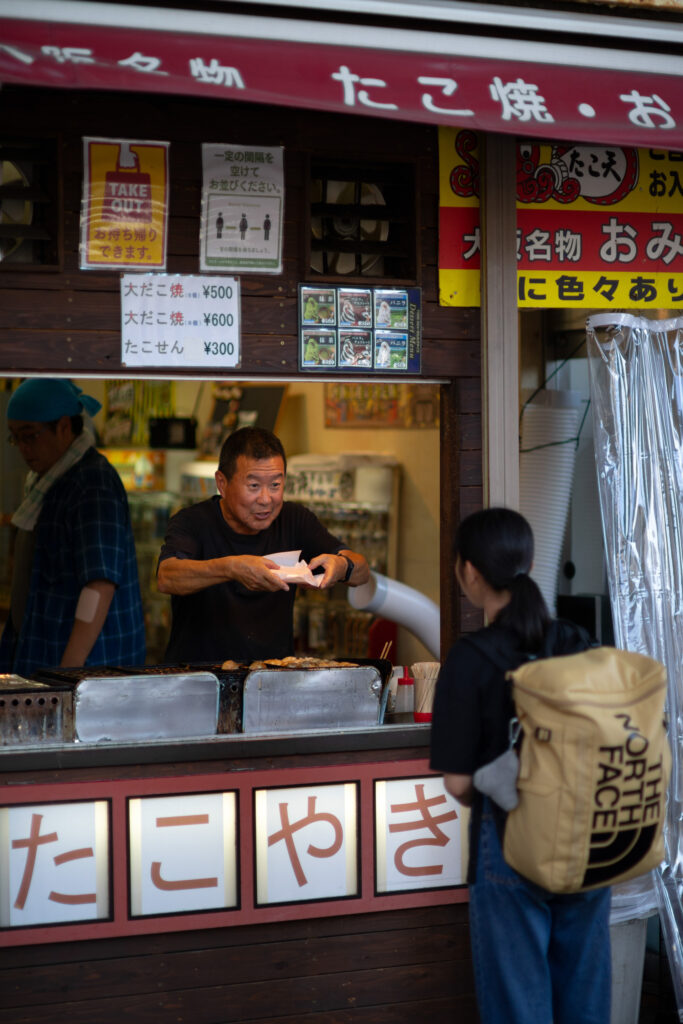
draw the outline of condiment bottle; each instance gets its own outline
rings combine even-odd
[[[398,678],[397,683],[396,710],[396,714],[408,714],[412,717],[414,709],[414,679],[408,673],[408,667],[404,665],[403,676]]]

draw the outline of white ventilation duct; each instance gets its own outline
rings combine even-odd
[[[569,392],[543,391],[524,409],[521,427],[520,470],[520,510],[532,527],[535,540],[535,552],[532,576],[537,583],[552,614],[555,614],[558,577],[570,503],[576,454],[576,440],[583,411],[578,397]]]
[[[420,592],[400,582],[387,577],[379,573],[372,572],[368,583],[348,589],[348,601],[355,609],[368,611],[403,626],[417,637],[437,660],[440,656],[440,610],[436,604]]]

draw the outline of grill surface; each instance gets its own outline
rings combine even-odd
[[[62,744],[73,741],[73,698],[71,689],[65,685],[45,683],[9,675],[0,675],[0,746],[10,746],[22,744]]]

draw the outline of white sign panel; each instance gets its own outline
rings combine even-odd
[[[121,280],[121,362],[128,367],[147,367],[152,366],[182,368],[210,367],[217,369],[240,366],[240,294],[239,281],[232,277],[153,274],[123,274]]]
[[[131,915],[137,916],[220,909],[237,906],[236,796],[234,792],[224,792],[133,799],[129,800]]]
[[[357,788],[355,783],[255,790],[255,850],[258,904],[327,899],[357,895]]]
[[[0,927],[30,926],[102,919],[109,917],[109,829],[108,806],[106,800],[0,808]]]
[[[237,272],[281,273],[284,200],[283,147],[259,147],[231,144],[203,144],[203,176],[200,249],[200,270],[231,270]]]
[[[383,893],[460,885],[465,882],[462,851],[461,808],[445,790],[442,777],[429,777],[375,781],[376,875],[376,890]]]

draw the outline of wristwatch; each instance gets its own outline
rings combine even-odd
[[[339,582],[347,583],[355,567],[355,564],[352,559],[348,556],[340,552],[340,557],[344,558],[347,563],[347,570],[344,576]]]

